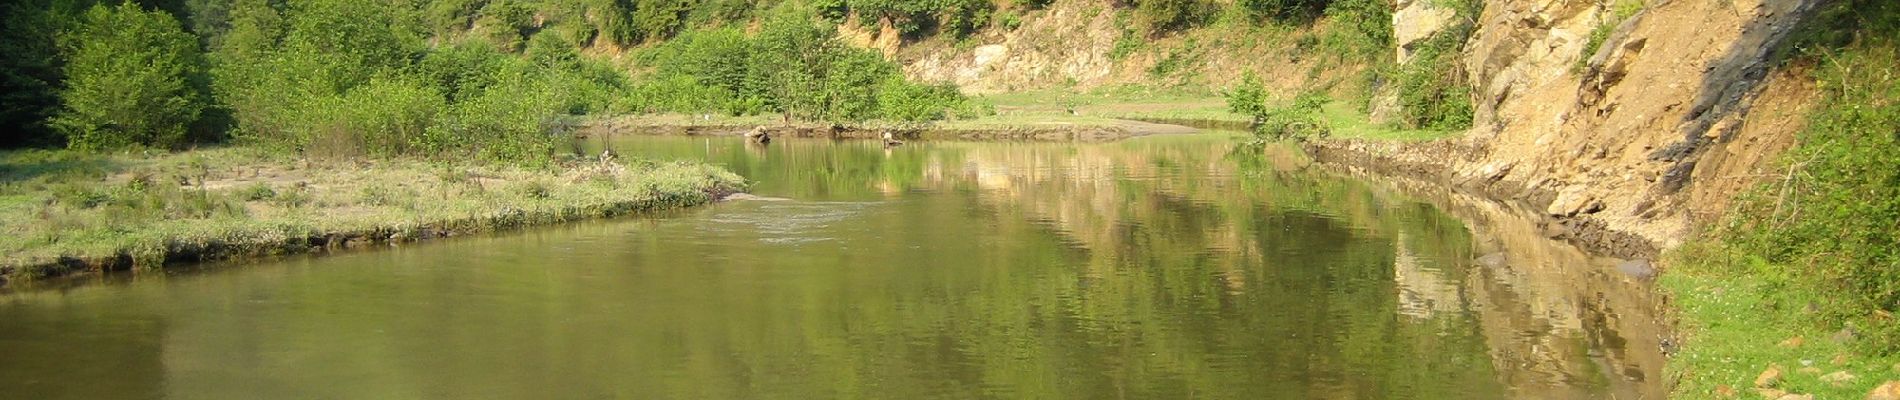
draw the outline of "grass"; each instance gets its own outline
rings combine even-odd
[[[1407,129],[1387,124],[1377,124],[1372,122],[1369,116],[1352,105],[1335,101],[1323,106],[1318,115],[1332,129],[1331,134],[1332,138],[1402,141],[1411,142],[1443,139],[1459,136],[1463,131],[1449,130],[1417,129]]]
[[[1740,393],[1733,398],[1757,398],[1753,382],[1765,369],[1778,365],[1783,368],[1785,379],[1775,389],[1793,393],[1811,394],[1821,399],[1858,399],[1883,382],[1900,377],[1900,356],[1872,354],[1851,342],[1843,343],[1830,339],[1837,331],[1815,325],[1807,304],[1826,301],[1823,293],[1768,282],[1750,275],[1698,269],[1692,261],[1661,276],[1658,284],[1671,295],[1681,319],[1683,350],[1671,358],[1669,374],[1676,379],[1675,395],[1684,398],[1730,398],[1724,392]],[[1820,376],[1844,370],[1858,377],[1853,381],[1839,386],[1821,381]]]
[[[1882,13],[1841,3],[1821,14],[1879,23],[1863,37],[1840,48],[1816,47],[1803,62],[1815,62],[1815,78],[1823,96],[1810,115],[1795,147],[1784,153],[1775,170],[1787,171],[1741,195],[1725,223],[1710,227],[1709,236],[1677,250],[1662,287],[1677,299],[1685,337],[1683,354],[1670,360],[1671,370],[1681,377],[1677,394],[1688,397],[1715,397],[1721,387],[1752,387],[1754,375],[1776,363],[1793,372],[1810,365],[1820,371],[1790,373],[1785,389],[1826,399],[1864,399],[1873,387],[1900,377],[1900,323],[1893,314],[1900,311],[1900,205],[1900,166],[1892,162],[1900,143],[1893,129],[1900,121],[1900,43],[1891,39],[1900,26],[1900,13],[1891,8]],[[1819,382],[1817,374],[1843,370],[1860,377],[1841,386]],[[1850,330],[1855,334],[1838,344],[1830,337]],[[1833,24],[1817,24],[1823,31],[1835,31]],[[1800,344],[1783,344],[1801,337]]]
[[[1251,121],[1249,116],[1229,111],[1222,93],[1213,90],[1185,88],[1157,89],[1133,85],[1126,85],[1084,92],[1057,89],[1001,93],[975,97],[971,100],[989,104],[997,112],[982,117],[947,120],[921,124],[887,121],[868,121],[851,125],[873,129],[887,126],[919,127],[955,131],[1005,131],[1054,127],[1109,128],[1122,125],[1127,120],[1150,121],[1198,126],[1227,127],[1243,126]],[[1332,128],[1332,137],[1346,139],[1424,141],[1455,137],[1460,131],[1400,128],[1395,125],[1373,123],[1369,116],[1349,102],[1333,101],[1324,106],[1317,116]],[[747,116],[664,114],[646,114],[615,118],[634,126],[740,127],[781,124],[778,116]]]
[[[743,179],[723,170],[699,164],[606,161],[573,157],[544,168],[404,160],[322,161],[292,158],[251,148],[234,147],[171,153],[92,155],[66,151],[32,150],[0,153],[0,231],[0,271],[15,280],[60,275],[75,269],[156,268],[171,262],[304,252],[353,240],[362,243],[401,241],[613,215],[706,203],[719,193],[743,190]]]

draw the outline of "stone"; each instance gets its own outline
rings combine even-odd
[[[1821,375],[1822,370],[1816,367],[1804,367],[1796,371],[1799,373],[1805,375]]]
[[[1844,327],[1843,329],[1830,336],[1830,339],[1836,343],[1847,343],[1857,339],[1857,332],[1851,327]]]
[[[1494,268],[1500,268],[1507,265],[1507,255],[1502,252],[1498,252],[1479,257],[1476,261],[1479,265]]]
[[[1787,394],[1786,392],[1781,390],[1768,388],[1761,388],[1756,390],[1757,394],[1764,399],[1778,399]]]
[[[1805,342],[1803,336],[1794,336],[1779,343],[1779,346],[1785,348],[1798,348],[1802,346]]]
[[[1831,363],[1834,365],[1842,365],[1846,364],[1849,360],[1849,356],[1846,354],[1838,354],[1832,359]]]
[[[1755,387],[1760,388],[1770,388],[1779,384],[1783,377],[1783,368],[1779,365],[1773,365],[1768,368],[1758,375],[1754,382]]]
[[[1718,385],[1715,389],[1715,393],[1721,398],[1733,398],[1736,396],[1736,392],[1733,388],[1728,385]]]
[[[1841,386],[1851,382],[1858,378],[1854,375],[1846,371],[1837,371],[1820,377],[1820,381],[1837,386]]]
[[[1651,261],[1646,259],[1636,259],[1622,262],[1617,265],[1617,269],[1621,272],[1630,276],[1641,279],[1648,279],[1656,276],[1656,271]]]
[[[1600,203],[1594,196],[1590,195],[1584,187],[1576,186],[1561,191],[1556,198],[1546,209],[1547,215],[1564,217],[1573,216],[1583,212],[1592,206]],[[1600,206],[1596,208],[1600,210]]]
[[[1542,229],[1542,233],[1545,237],[1552,238],[1559,238],[1571,233],[1571,228],[1561,221],[1552,220],[1546,223]]]
[[[1449,26],[1455,16],[1455,11],[1446,7],[1438,6],[1437,2],[1424,0],[1406,0],[1398,2],[1392,16],[1394,42],[1398,64],[1406,64],[1413,54],[1414,42],[1426,39]]]
[[[1867,396],[1866,400],[1900,400],[1900,381],[1889,381],[1872,390]]]
[[[1814,400],[1814,396],[1807,394],[1786,394],[1776,399],[1779,400]]]

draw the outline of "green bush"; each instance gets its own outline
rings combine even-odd
[[[1339,26],[1334,29],[1329,29],[1326,41],[1341,54],[1357,54],[1363,57],[1377,57],[1390,53],[1393,39],[1392,10],[1385,0],[1334,0],[1326,8],[1323,14]]]
[[[179,22],[164,12],[143,10],[130,2],[115,7],[95,6],[86,12],[80,24],[60,37],[70,60],[65,69],[67,89],[59,95],[64,107],[52,121],[52,126],[68,137],[68,145],[76,149],[109,150],[141,145],[168,148],[184,144],[188,126],[196,120],[204,106],[200,94],[187,81],[202,69],[195,38],[182,30]]]
[[[1225,92],[1229,111],[1250,116],[1250,125],[1257,141],[1276,140],[1294,138],[1324,137],[1331,133],[1331,128],[1320,116],[1321,108],[1330,101],[1330,97],[1321,92],[1313,91],[1303,92],[1295,97],[1289,107],[1273,107],[1268,104],[1266,91],[1256,75],[1248,71],[1238,86]]]
[[[1400,120],[1405,127],[1439,130],[1459,130],[1469,128],[1474,121],[1474,106],[1471,98],[1472,94],[1461,63],[1464,43],[1476,29],[1474,24],[1483,4],[1472,0],[1458,0],[1449,2],[1455,13],[1453,24],[1415,45],[1411,59],[1406,64],[1387,67],[1384,71],[1385,80],[1396,86],[1400,109]]]
[[[1900,323],[1875,314],[1900,312],[1900,223],[1900,164],[1893,162],[1893,154],[1900,154],[1900,136],[1893,130],[1900,122],[1900,44],[1890,37],[1869,37],[1821,62],[1817,72],[1825,97],[1809,119],[1809,125],[1800,135],[1800,143],[1785,156],[1789,175],[1761,187],[1754,196],[1740,203],[1729,226],[1718,232],[1747,257],[1765,261],[1746,271],[1733,271],[1783,286],[1824,294],[1820,321],[1829,331],[1843,325],[1856,326],[1871,347],[1881,354],[1900,353]]]
[[[859,121],[872,119],[931,120],[945,118],[968,106],[953,87],[916,85],[905,81],[898,66],[873,51],[840,44],[834,27],[814,22],[810,14],[787,12],[767,20],[756,36],[748,37],[741,31],[729,28],[688,32],[638,55],[641,64],[652,69],[648,79],[635,84],[612,107],[619,112],[725,113],[735,115],[778,113],[793,118],[828,121]]]
[[[1234,7],[1239,11],[1254,22],[1277,21],[1287,23],[1305,23],[1310,22],[1322,14],[1332,2],[1331,0],[1235,0]]]
[[[489,161],[533,164],[546,162],[552,153],[556,143],[556,136],[547,128],[553,117],[560,114],[558,98],[544,78],[526,73],[517,73],[498,80],[494,86],[467,100],[453,105],[445,116],[428,130],[429,142],[437,145],[436,154],[469,154]]]

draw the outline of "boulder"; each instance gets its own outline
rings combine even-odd
[[[1773,365],[1758,375],[1754,382],[1754,386],[1758,388],[1770,388],[1779,384],[1783,377],[1783,368],[1779,365]]]
[[[1868,400],[1900,400],[1900,381],[1889,381],[1872,390],[1866,398]]]
[[[1821,376],[1819,379],[1823,382],[1838,386],[1844,386],[1858,378],[1854,375],[1846,371],[1838,371]]]

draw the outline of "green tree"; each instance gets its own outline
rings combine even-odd
[[[95,6],[84,14],[82,23],[61,36],[61,45],[68,52],[70,60],[65,69],[67,87],[60,95],[64,107],[51,124],[67,137],[71,148],[105,150],[135,146],[174,147],[184,143],[188,126],[197,119],[204,107],[200,95],[189,83],[190,76],[202,70],[195,37],[185,32],[178,21],[164,12],[144,10],[130,2],[115,7]]]
[[[44,123],[59,111],[60,105],[57,87],[62,71],[57,61],[59,52],[55,36],[60,30],[65,12],[50,10],[53,6],[49,0],[11,1],[0,4],[0,54],[7,55],[0,58],[0,126],[6,126],[8,133],[0,135],[0,147],[44,146],[58,144],[62,139],[58,133],[48,128]]]

